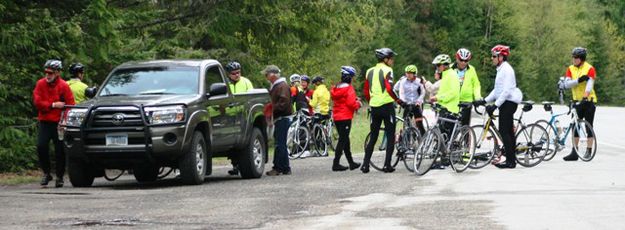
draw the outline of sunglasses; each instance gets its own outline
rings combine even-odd
[[[499,56],[496,55],[494,55],[490,58],[497,58]]]
[[[238,75],[242,72],[238,71],[236,72],[230,72],[230,75]]]
[[[55,73],[52,71],[45,71],[43,72],[47,75],[51,75]]]
[[[464,63],[469,62],[469,60],[465,60],[459,59],[459,62],[466,62]]]

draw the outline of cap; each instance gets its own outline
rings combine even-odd
[[[272,73],[276,74],[280,73],[280,69],[275,65],[269,65],[265,67],[261,72],[261,74],[266,75],[270,73]]]

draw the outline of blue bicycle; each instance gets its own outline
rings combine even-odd
[[[579,119],[576,108],[583,102],[575,101],[570,101],[568,107],[568,112],[564,113],[554,114],[552,106],[554,102],[546,101],[542,103],[545,111],[550,112],[551,116],[549,120],[540,120],[535,123],[540,125],[548,131],[548,138],[550,139],[547,153],[544,159],[546,161],[551,160],[557,152],[562,151],[566,146],[566,140],[570,132],[573,132],[570,145],[582,161],[590,161],[596,156],[597,145],[596,136],[591,124],[585,120]],[[567,128],[562,126],[559,119],[565,115],[571,115],[571,120]],[[560,89],[560,100],[563,105],[563,91]]]

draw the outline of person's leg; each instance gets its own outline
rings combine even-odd
[[[595,104],[589,101],[585,112],[585,119],[592,127],[594,124],[594,119],[596,108]],[[585,157],[588,158],[592,152],[592,147],[594,143],[594,136],[588,128],[587,133],[588,137],[587,138],[588,145],[586,150]]]
[[[336,128],[338,133],[339,137],[336,148],[335,155],[333,163],[332,170],[337,171],[342,171],[348,169],[346,166],[340,165],[340,158],[344,151],[345,145],[347,142],[349,137],[347,136],[349,135],[347,131],[349,121],[335,121]]]
[[[425,133],[425,129],[423,123],[423,114],[420,108],[418,107],[416,107],[414,111],[414,119],[417,127],[421,135],[424,135]]]
[[[290,169],[288,154],[286,142],[289,124],[290,124],[289,119],[281,119],[275,123],[276,141],[276,152],[274,168],[282,173],[291,173],[291,167]]]
[[[372,155],[374,146],[377,141],[379,134],[380,127],[382,120],[382,116],[381,118],[380,113],[381,107],[372,107],[371,110],[370,137],[369,141],[366,146],[365,151],[365,155],[363,161],[362,168],[363,172],[368,172],[370,160]]]
[[[52,178],[50,174],[50,163],[49,146],[49,142],[52,137],[49,126],[46,122],[39,122],[38,127],[37,150],[39,162],[40,167],[44,174],[41,181],[41,185],[47,185]]]
[[[353,159],[351,149],[351,142],[349,137],[351,130],[351,125],[352,121],[350,119],[347,124],[346,133],[347,137],[346,142],[344,146],[344,150],[343,151],[347,160],[349,164],[350,170],[352,170],[359,167],[360,165],[360,163],[355,162]]]
[[[396,122],[395,111],[392,104],[387,104],[383,106],[385,108],[383,112],[383,116],[385,127],[385,132],[388,139],[387,141],[386,150],[385,161],[384,166],[388,168],[387,172],[393,171],[391,165],[392,156],[394,151],[395,139],[395,130]]]
[[[54,132],[50,133],[52,134],[52,140],[55,146],[56,169],[57,180],[56,187],[62,187],[63,185],[63,178],[65,173],[66,159],[66,158],[64,150],[63,142],[59,140],[58,135],[56,128],[59,125],[56,123],[54,123],[54,128],[55,126]]]
[[[513,118],[514,114],[517,110],[518,104],[509,101],[505,101],[499,108],[499,126],[505,151],[506,159],[506,164],[510,166],[516,166],[516,142],[513,127]]]
[[[461,111],[461,125],[470,125],[471,113],[471,107],[466,107],[468,108],[463,108]]]

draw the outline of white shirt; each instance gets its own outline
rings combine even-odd
[[[412,81],[410,81],[406,78],[402,78],[397,85],[399,89],[399,95],[400,99],[408,104],[423,104],[423,99],[425,95],[425,90],[424,86],[420,83],[420,79],[416,78]],[[421,90],[421,94],[419,94],[419,90]]]
[[[491,92],[485,99],[485,101],[490,102],[494,101],[496,106],[500,106],[506,101],[510,101],[518,104],[522,101],[523,97],[521,90],[517,87],[515,75],[514,70],[507,61],[501,64],[497,67],[497,71],[494,88]]]

